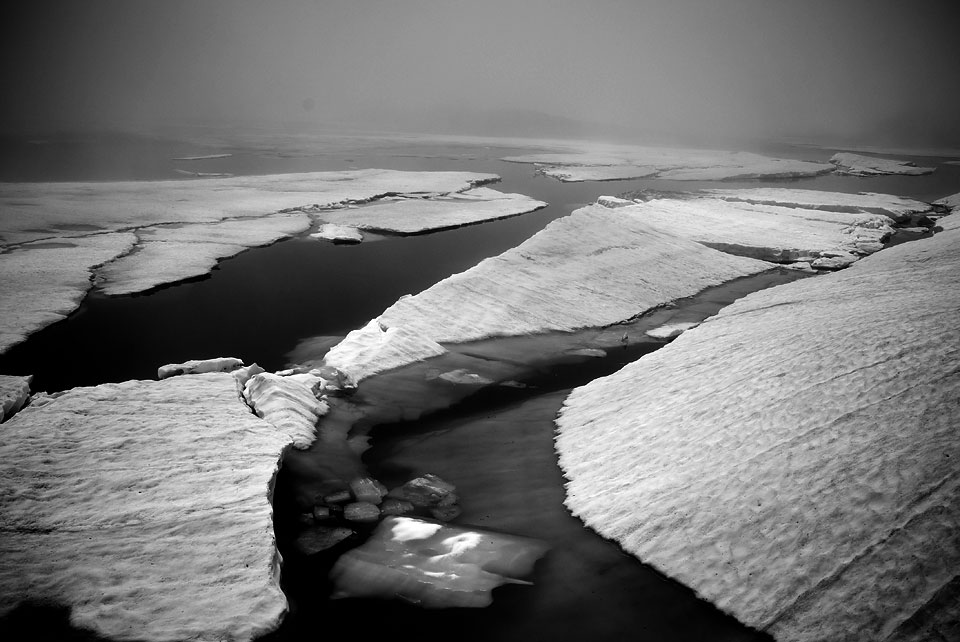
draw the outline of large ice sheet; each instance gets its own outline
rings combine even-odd
[[[352,201],[365,202],[388,194],[445,193],[461,191],[497,179],[496,175],[461,172],[408,172],[389,170],[362,170],[188,180],[74,183],[0,183],[0,208],[4,213],[0,226],[0,239],[6,245],[57,236],[82,236],[97,230],[129,229],[167,223],[210,223],[235,218],[262,217],[285,210],[332,206]]]
[[[29,599],[69,607],[71,624],[110,638],[155,641],[253,639],[277,627],[287,604],[278,584],[279,558],[275,547],[270,496],[280,456],[290,445],[291,437],[253,415],[240,399],[233,375],[224,373],[176,376],[159,382],[137,381],[73,389],[45,402],[31,404],[4,424],[0,452],[4,463],[0,480],[0,615]]]
[[[830,161],[837,166],[837,173],[855,176],[900,175],[921,175],[933,173],[936,168],[924,167],[918,167],[911,161],[904,161],[867,156],[852,153],[840,152],[831,157]]]
[[[0,352],[23,340],[30,333],[60,319],[77,307],[90,286],[90,271],[95,269],[104,293],[127,294],[205,274],[223,258],[306,230],[314,212],[391,195],[424,196],[448,196],[497,179],[496,175],[460,172],[406,172],[387,170],[358,170],[197,180],[81,183],[0,183],[0,339]],[[526,197],[503,197],[514,205]]]
[[[24,340],[27,335],[64,318],[78,306],[91,286],[92,271],[98,266],[130,250],[136,241],[136,237],[128,232],[90,235],[80,238],[64,238],[25,244],[0,254],[0,353]]]
[[[566,182],[592,180],[620,180],[630,178],[651,177],[674,180],[726,180],[763,178],[770,179],[814,176],[831,172],[834,168],[830,164],[797,160],[773,158],[747,152],[650,147],[584,145],[566,152],[544,153],[507,157],[502,160],[541,165],[540,172]]]
[[[591,527],[748,624],[783,640],[950,640],[949,622],[957,623],[957,576],[960,571],[960,445],[960,327],[960,230],[952,225],[932,238],[888,248],[839,273],[752,293],[664,347],[612,375],[572,391],[558,419],[557,450],[567,479],[567,506]]]
[[[484,187],[480,187],[462,192],[429,199],[415,199],[387,200],[360,208],[336,210],[321,213],[317,217],[325,222],[366,230],[406,234],[414,234],[450,228],[519,215],[545,207],[547,204],[521,194],[508,194]]]
[[[772,268],[769,263],[719,252],[692,241],[654,229],[640,217],[623,213],[631,208],[610,209],[602,206],[589,206],[553,222],[519,246],[443,280],[419,294],[399,299],[363,331],[363,336],[394,332],[395,341],[385,342],[385,361],[394,367],[436,354],[436,343],[458,343],[497,336],[511,336],[603,326],[623,321],[653,308],[724,282]],[[349,346],[361,336],[350,335],[343,345],[334,347],[328,356],[359,380],[379,358],[376,343],[365,339],[362,356],[354,373]],[[402,352],[397,341],[404,338]]]

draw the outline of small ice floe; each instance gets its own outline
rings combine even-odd
[[[662,339],[666,340],[675,338],[687,330],[688,330],[700,324],[696,322],[679,322],[677,323],[669,323],[647,331],[644,333],[649,337],[657,339]]]
[[[612,196],[601,196],[596,201],[597,205],[613,209],[621,207],[633,205],[634,201]]]
[[[174,158],[171,160],[178,161],[191,161],[202,160],[217,159],[228,158],[233,155],[229,153],[222,153],[220,154],[213,154],[203,155],[187,156]]]
[[[191,360],[181,363],[168,364],[160,367],[157,375],[158,379],[164,379],[169,377],[187,374],[196,374],[216,372],[232,372],[244,366],[243,360],[231,357],[219,357],[210,359],[198,360]]]
[[[362,242],[363,238],[361,231],[354,227],[343,225],[331,224],[327,223],[320,226],[317,232],[309,235],[311,239],[326,240],[336,243],[350,244]]]
[[[506,583],[530,584],[524,578],[531,574],[536,561],[546,553],[547,546],[538,540],[479,529],[442,524],[404,516],[390,516],[380,523],[369,540],[361,547],[351,550],[338,559],[330,574],[334,584],[333,598],[364,597],[395,598],[427,608],[484,607],[492,603],[491,589]]]

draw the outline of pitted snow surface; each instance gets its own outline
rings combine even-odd
[[[277,627],[287,604],[278,584],[279,560],[274,541],[270,495],[278,461],[292,438],[254,416],[238,397],[237,384],[229,373],[177,376],[157,382],[137,381],[73,389],[42,404],[28,406],[3,425],[0,457],[4,462],[0,482],[0,615],[28,600],[68,606],[71,624],[110,638],[142,640],[250,640]]]
[[[588,525],[752,627],[772,633],[777,640],[948,640],[960,614],[956,584],[960,566],[960,363],[960,229],[952,227],[932,238],[889,248],[835,274],[791,283],[747,296],[668,345],[613,374],[572,391],[557,421],[560,463],[567,477],[567,506]]]
[[[612,209],[592,205],[553,222],[519,246],[443,280],[417,295],[402,298],[364,329],[352,334],[328,353],[327,361],[351,373],[357,381],[370,372],[370,364],[379,363],[382,343],[385,362],[394,367],[439,354],[441,343],[458,343],[496,336],[512,336],[604,326],[622,321],[661,305],[694,294],[714,285],[770,269],[769,263],[722,253],[686,239],[653,229],[639,216],[623,215],[628,208]],[[354,351],[361,357],[353,365]]]

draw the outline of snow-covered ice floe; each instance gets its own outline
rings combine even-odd
[[[417,295],[403,297],[367,326],[353,332],[327,353],[325,362],[348,372],[357,380],[377,371],[438,355],[443,343],[459,343],[498,336],[513,336],[605,326],[631,318],[663,304],[695,294],[711,286],[773,268],[770,263],[720,252],[653,227],[641,216],[629,214],[633,207],[614,209],[592,205],[553,222],[519,246],[443,280]]]
[[[781,640],[947,640],[956,632],[960,559],[960,434],[957,430],[960,405],[960,221],[951,215],[936,236],[886,249],[838,273],[779,286],[744,297],[658,351],[570,393],[557,420],[557,449],[567,481],[567,506],[589,526],[744,622]]]
[[[134,293],[208,273],[219,261],[252,247],[268,244],[307,231],[314,221],[339,217],[362,218],[365,208],[339,209],[392,196],[418,197],[414,201],[392,200],[381,209],[374,205],[366,220],[384,218],[384,228],[412,233],[482,221],[532,211],[544,204],[524,196],[505,194],[476,186],[497,180],[496,175],[461,172],[407,172],[386,169],[238,177],[214,180],[77,183],[0,183],[0,352],[75,309],[91,286],[91,276],[104,293],[114,295]]]
[[[24,340],[27,335],[64,318],[78,306],[91,286],[92,270],[110,260],[129,251],[136,242],[136,235],[125,232],[117,232],[83,237],[25,243],[0,254],[0,353]]]
[[[330,224],[323,224],[319,226],[318,231],[309,236],[319,240],[327,240],[336,243],[357,243],[362,242],[363,238],[362,232],[356,228],[344,225]]]
[[[837,168],[837,173],[855,176],[902,175],[923,175],[933,173],[935,168],[917,166],[911,161],[904,161],[882,158],[851,153],[842,152],[833,155],[830,160]]]
[[[0,616],[28,601],[68,607],[71,624],[109,638],[153,641],[192,640],[249,640],[275,629],[287,607],[278,583],[280,559],[275,546],[270,495],[280,456],[291,445],[291,436],[253,415],[239,397],[234,376],[224,373],[175,376],[158,382],[134,381],[72,390],[34,402],[4,423],[0,454],[4,462],[0,489]]]
[[[416,234],[461,226],[509,217],[531,212],[546,206],[547,204],[521,194],[508,194],[484,187],[480,187],[460,192],[428,199],[412,198],[385,200],[361,208],[332,210],[319,214],[318,218],[326,222],[364,230],[402,234]]]
[[[563,152],[535,154],[507,157],[502,160],[513,162],[537,164],[540,172],[565,182],[654,178],[674,180],[717,180],[793,178],[814,176],[833,172],[834,166],[824,163],[767,157],[755,153],[651,147],[609,146],[594,146]]]
[[[872,253],[882,248],[882,241],[893,232],[893,219],[881,214],[857,214],[753,203],[708,197],[689,199],[657,199],[614,210],[621,215],[638,217],[656,229],[692,240],[729,253],[781,263],[809,261],[838,254],[853,256]]]

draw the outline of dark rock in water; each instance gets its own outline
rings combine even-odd
[[[429,510],[430,514],[436,519],[446,522],[451,521],[460,515],[462,511],[458,505],[454,504],[449,504],[451,505],[438,506]]]
[[[409,501],[416,507],[427,508],[441,506],[445,499],[447,504],[456,502],[454,493],[455,486],[432,474],[426,474],[407,482],[402,486],[391,490],[387,497]],[[449,495],[454,495],[453,502],[449,500]]]
[[[369,477],[353,479],[350,483],[350,489],[354,498],[358,502],[368,502],[372,504],[379,505],[388,491],[386,487],[378,481]]]
[[[409,501],[390,498],[386,498],[380,506],[382,515],[404,515],[414,512],[415,508],[413,504]]]
[[[315,522],[328,522],[334,520],[336,516],[334,512],[330,507],[318,505],[313,508],[313,517]]]
[[[380,509],[374,504],[367,502],[354,502],[344,506],[344,519],[355,522],[362,523],[372,523],[378,521],[380,517]]]
[[[298,522],[305,525],[313,525],[315,522],[315,517],[313,512],[309,512],[307,513],[301,513],[298,517]]]
[[[361,597],[375,597],[399,599],[428,608],[465,607],[486,607],[492,602],[492,589],[505,583],[528,584],[522,578],[530,574],[536,561],[546,552],[548,546],[537,540],[473,528],[464,528],[408,517],[387,516],[377,527],[372,536],[365,544],[346,553],[338,559],[330,574],[335,586],[334,598]]]
[[[354,531],[350,529],[341,527],[315,526],[303,532],[296,540],[296,546],[299,551],[306,555],[312,555],[331,548],[346,539],[354,535]]]
[[[327,505],[342,504],[352,501],[352,493],[348,490],[342,490],[323,496],[323,503]]]

